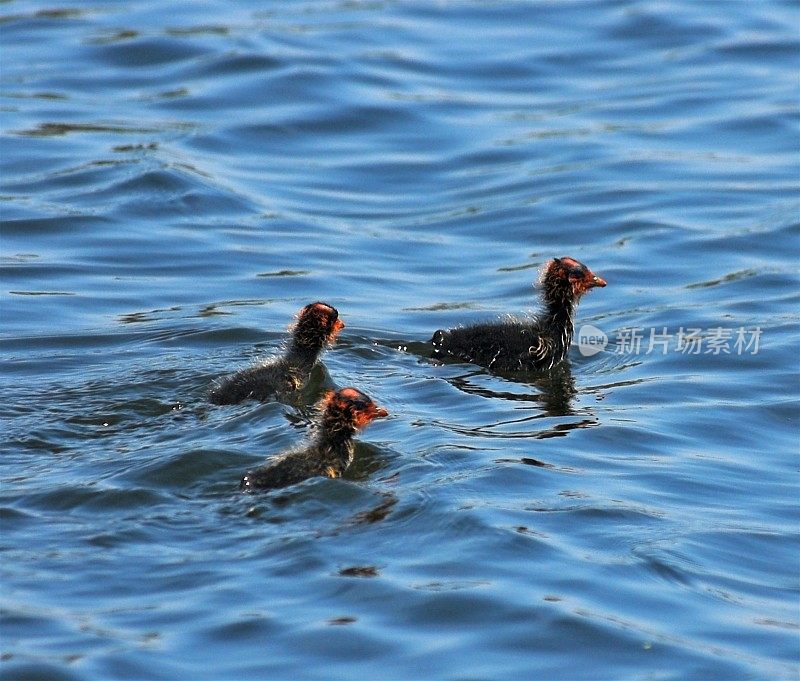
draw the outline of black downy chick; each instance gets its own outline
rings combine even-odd
[[[299,313],[288,348],[282,356],[244,369],[216,381],[209,392],[209,401],[219,405],[236,404],[246,399],[254,399],[264,401],[276,398],[285,398],[303,389],[309,380],[311,372],[324,348],[334,343],[338,334],[345,326],[338,316],[337,310],[324,302],[316,302],[305,306]]]
[[[543,312],[535,318],[486,323],[446,330],[437,330],[431,339],[434,358],[452,357],[499,371],[546,371],[566,358],[574,332],[574,311],[581,297],[593,287],[605,287],[607,282],[577,260],[569,257],[551,259],[544,267],[541,275]]]
[[[240,486],[243,491],[274,489],[295,484],[311,477],[320,476],[333,478],[340,477],[352,462],[354,454],[353,435],[375,419],[388,416],[388,412],[374,403],[366,394],[352,387],[346,387],[335,392],[330,390],[320,403],[320,413],[314,434],[307,444],[283,454],[266,464],[248,472],[243,476]]]

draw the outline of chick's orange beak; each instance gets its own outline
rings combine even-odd
[[[587,278],[588,280],[588,287],[604,287],[608,284],[603,278],[598,276],[591,272],[590,271]]]
[[[389,415],[386,409],[373,405],[367,410],[359,412],[355,415],[356,426],[360,429],[363,428],[377,418],[382,418]]]
[[[328,342],[330,343],[334,342],[337,338],[341,330],[345,328],[344,322],[337,318],[334,322],[328,335]]]

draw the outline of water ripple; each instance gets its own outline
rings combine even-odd
[[[3,473],[0,500],[4,678],[35,679],[380,677],[417,678],[572,678],[791,679],[797,677],[797,336],[797,10],[796,3],[592,2],[329,2],[159,3],[152,0],[47,8],[22,0],[3,5],[2,151],[0,157]],[[469,364],[431,362],[426,341],[435,329],[534,311],[536,268],[558,255],[576,256],[610,282],[580,302],[576,325],[592,324],[609,337],[604,351],[586,357],[576,344],[567,363],[545,375],[496,375]],[[303,441],[325,389],[352,383],[392,412],[358,436],[354,464],[342,480],[316,479],[269,494],[241,495],[236,488],[243,471]],[[296,402],[212,407],[205,398],[213,378],[283,351],[296,310],[320,298],[336,306],[347,326]],[[760,329],[758,352],[709,351],[722,329]],[[677,330],[697,327],[700,353],[675,348]],[[668,349],[648,347],[651,330],[671,335]],[[630,329],[642,329],[642,347],[625,344]]]

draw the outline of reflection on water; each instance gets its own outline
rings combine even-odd
[[[365,523],[370,524],[379,522],[385,520],[389,515],[394,507],[398,502],[398,498],[391,492],[382,493],[383,500],[376,506],[369,510],[359,512],[354,518],[354,523],[358,524]]]
[[[486,376],[485,372],[481,370],[454,377],[448,378],[452,385],[465,392],[491,398],[538,403],[544,412],[541,416],[560,416],[575,415],[570,404],[577,392],[568,359],[545,372],[525,372],[501,374],[508,381],[537,388],[535,393],[522,393],[505,391],[471,382],[470,378]]]

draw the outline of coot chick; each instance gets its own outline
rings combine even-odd
[[[240,488],[245,491],[272,489],[288,486],[314,476],[340,477],[351,463],[354,455],[354,445],[352,438],[357,431],[363,428],[376,418],[386,417],[388,412],[375,404],[366,394],[352,387],[346,387],[335,392],[330,390],[320,403],[320,417],[315,426],[315,433],[309,443],[299,449],[291,450],[276,459],[245,474],[240,482]]]
[[[305,306],[299,313],[288,348],[281,357],[254,365],[218,380],[210,391],[209,398],[213,404],[235,404],[249,398],[263,401],[278,397],[286,398],[300,390],[307,384],[312,370],[323,348],[333,343],[345,325],[339,318],[336,308],[322,302],[316,302]]]
[[[594,287],[606,287],[606,281],[595,274],[585,265],[570,257],[554,258],[545,265],[541,275],[543,311],[537,318],[518,319],[436,331],[430,340],[435,358],[452,357],[500,371],[540,371],[549,369],[566,357],[572,340],[574,329],[573,321],[575,308],[582,295]]]

